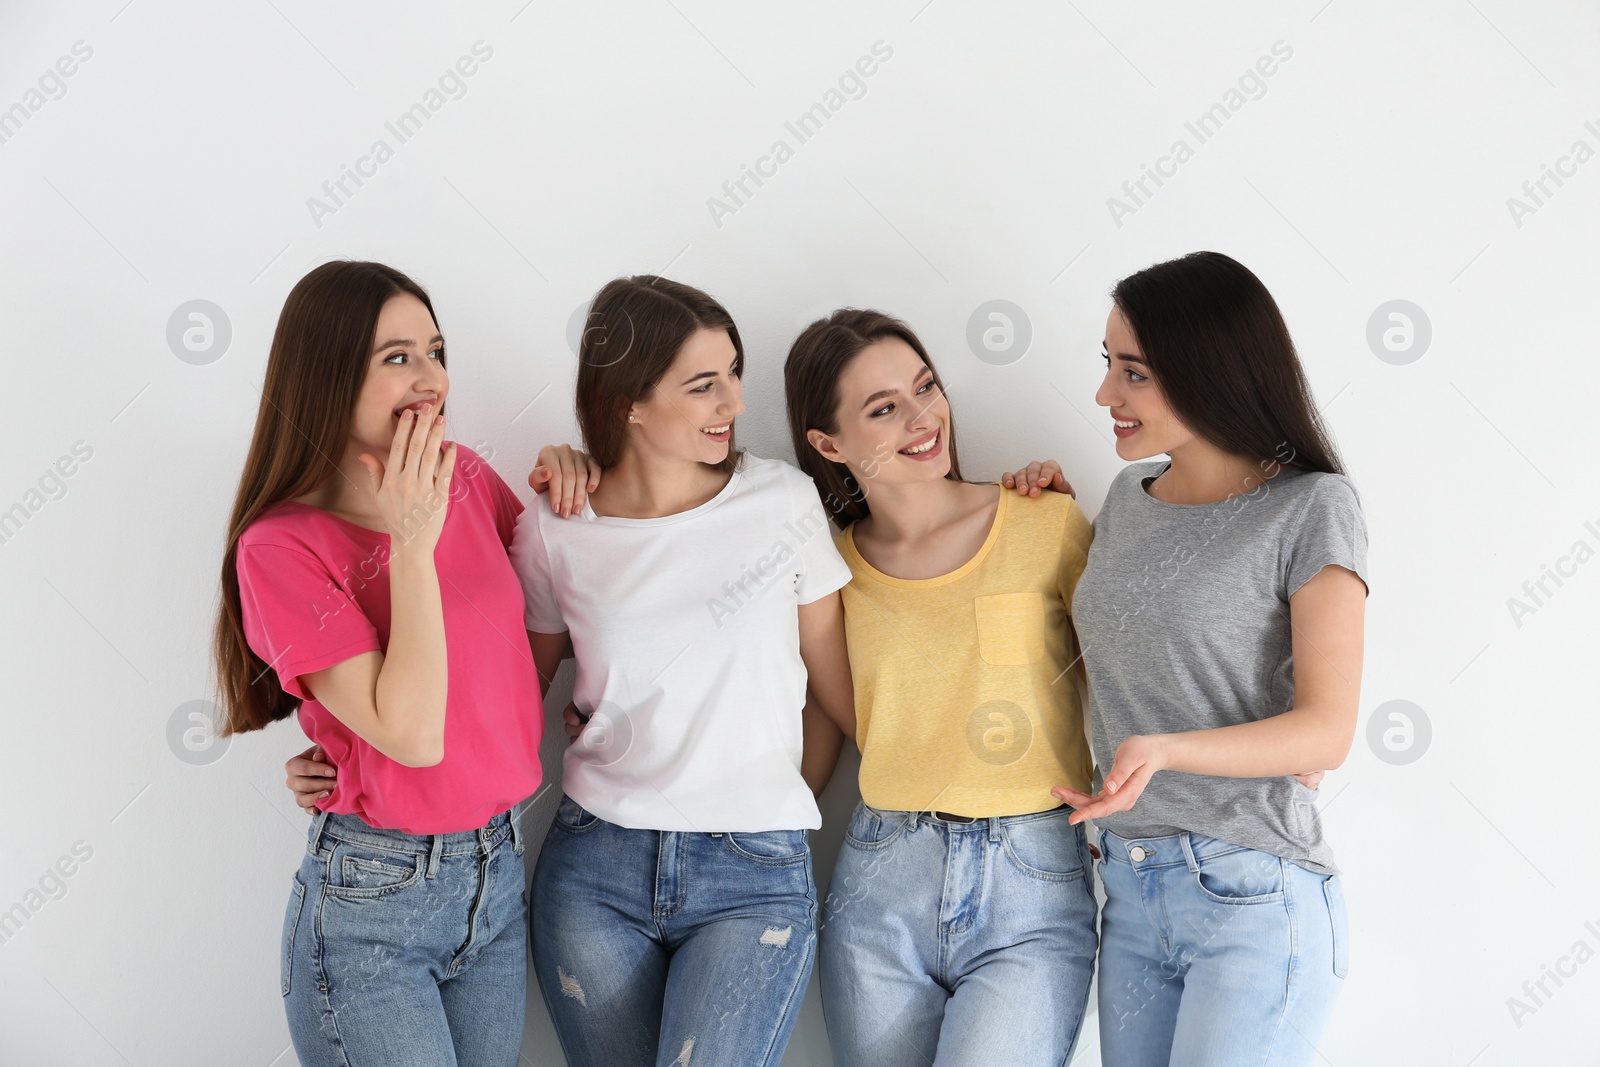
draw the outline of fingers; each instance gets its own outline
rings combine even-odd
[[[538,493],[542,494],[548,491],[550,478],[550,468],[541,463],[530,472],[528,479],[528,485]]]

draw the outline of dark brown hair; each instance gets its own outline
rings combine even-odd
[[[1262,282],[1243,265],[1221,253],[1202,251],[1151,266],[1117,282],[1111,296],[1133,331],[1149,367],[1174,413],[1194,433],[1228,453],[1320,472],[1345,473],[1314,404],[1296,350],[1278,306]]]
[[[314,268],[293,287],[281,311],[271,345],[255,427],[229,521],[221,577],[221,603],[214,631],[214,661],[225,718],[219,732],[229,734],[259,729],[292,713],[301,702],[283,690],[273,669],[250,649],[244,634],[236,562],[239,537],[263,512],[311,491],[333,475],[346,446],[356,402],[366,375],[379,315],[389,298],[405,293],[416,297],[434,314],[428,294],[405,274],[375,262],[335,261]]]
[[[648,399],[685,344],[700,328],[725,329],[736,351],[734,374],[743,377],[744,352],[739,332],[726,309],[706,293],[685,284],[646,274],[609,281],[594,297],[579,347],[579,365],[575,398],[578,421],[587,451],[603,469],[610,469],[621,459],[626,441],[626,411],[631,404]],[[730,430],[728,456],[716,466],[727,473],[736,469],[739,455]]]
[[[846,465],[825,459],[806,438],[812,428],[833,436],[839,431],[839,379],[850,362],[865,348],[885,338],[899,338],[912,348],[932,373],[936,386],[942,394],[945,388],[924,346],[906,323],[873,309],[843,308],[807,326],[793,343],[785,364],[786,403],[793,445],[800,468],[813,478],[836,526],[842,529],[870,514],[866,491]],[[953,415],[945,426],[945,447],[951,463],[947,478],[961,482]]]

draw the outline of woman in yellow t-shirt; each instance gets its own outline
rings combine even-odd
[[[990,1063],[1024,1067],[1067,1062],[1078,1038],[1097,950],[1096,909],[1087,837],[1050,790],[1064,780],[1087,792],[1091,764],[1073,669],[1079,655],[1068,611],[1093,532],[1071,495],[1039,492],[1036,467],[1016,480],[1022,493],[961,480],[949,403],[925,348],[906,324],[874,310],[843,309],[808,326],[794,343],[784,369],[790,425],[799,465],[814,478],[840,532],[836,539],[853,576],[843,592],[855,701],[862,801],[854,811],[822,911],[819,967],[830,1043],[840,1067]]]

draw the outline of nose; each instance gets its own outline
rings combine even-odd
[[[1095,394],[1095,401],[1097,405],[1109,408],[1116,406],[1119,397],[1114,387],[1115,381],[1109,368]]]
[[[722,401],[719,405],[719,410],[727,410],[731,417],[736,417],[744,412],[745,408],[742,402],[742,382],[739,378],[733,377],[729,389],[721,393]]]

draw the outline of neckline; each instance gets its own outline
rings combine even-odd
[[[644,517],[633,517],[601,515],[594,511],[592,504],[587,496],[580,514],[587,522],[620,526],[643,527],[665,525],[687,520],[718,506],[732,493],[742,477],[744,467],[742,463],[732,472],[726,484],[711,498],[700,504],[686,510],[662,516]]]
[[[957,568],[944,574],[927,578],[909,579],[892,576],[878,570],[861,555],[855,543],[853,525],[845,530],[843,539],[846,559],[853,569],[859,569],[878,582],[899,588],[929,588],[944,585],[961,579],[980,566],[997,541],[1003,525],[1011,494],[1002,485],[995,514],[985,540],[973,556]]]
[[[281,506],[293,506],[305,509],[339,524],[361,532],[367,535],[387,540],[391,537],[389,533],[372,529],[343,518],[327,510],[295,500],[287,500]]]
[[[1263,486],[1268,486],[1281,479],[1290,472],[1299,469],[1286,464],[1282,466],[1277,474],[1261,483],[1253,489],[1245,490],[1219,501],[1193,504],[1181,504],[1164,501],[1153,496],[1148,490],[1148,484],[1166,472],[1171,466],[1170,458],[1153,474],[1147,476],[1141,475],[1136,479],[1139,497],[1156,506],[1175,509],[1196,509],[1213,508],[1233,503],[1241,497],[1249,497]]]

